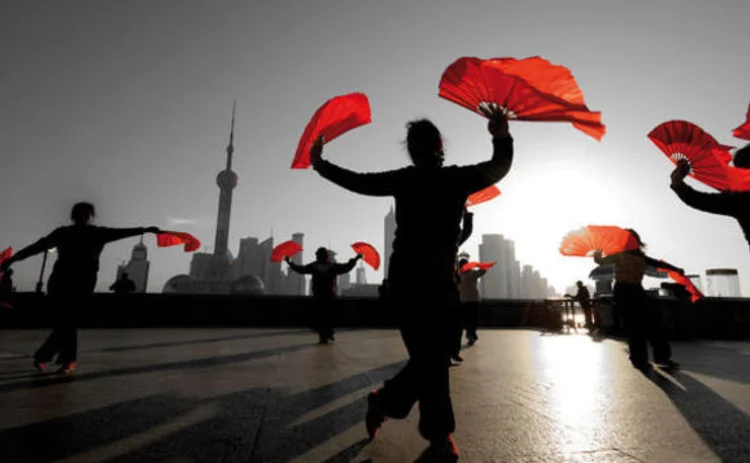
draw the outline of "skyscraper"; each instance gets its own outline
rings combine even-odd
[[[392,253],[392,245],[395,237],[396,225],[396,218],[393,206],[391,206],[389,213],[385,216],[384,223],[384,264],[383,268],[384,274],[384,278],[387,278],[390,257]]]
[[[118,266],[116,279],[119,279],[123,273],[127,273],[136,286],[136,292],[143,293],[147,291],[148,280],[150,265],[147,254],[147,249],[143,242],[143,237],[141,237],[141,241],[135,245],[132,251],[130,261],[126,264]]]
[[[227,156],[225,169],[218,174],[216,181],[220,190],[218,212],[214,246],[214,264],[212,269],[213,277],[218,278],[225,277],[231,263],[232,259],[228,249],[229,232],[231,216],[232,197],[234,188],[237,186],[238,178],[237,174],[232,170],[232,164],[234,148],[233,143],[236,102],[233,106],[229,143],[226,149]]]

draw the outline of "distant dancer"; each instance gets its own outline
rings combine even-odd
[[[576,282],[577,289],[577,293],[574,295],[565,294],[565,297],[570,298],[578,302],[584,314],[586,328],[590,331],[594,330],[595,325],[592,310],[592,304],[590,294],[588,289],[580,280]]]
[[[659,261],[649,257],[642,251],[645,247],[639,236],[633,229],[627,230],[636,238],[640,248],[603,257],[601,252],[595,252],[594,257],[595,262],[601,265],[615,264],[615,284],[613,294],[614,302],[624,317],[628,340],[630,360],[634,367],[644,371],[649,369],[647,340],[652,344],[654,364],[670,369],[677,368],[678,364],[671,359],[671,348],[664,329],[660,310],[646,293],[642,285],[642,281],[647,265],[668,269],[683,274],[683,270],[668,263]]]
[[[463,333],[465,319],[463,311],[463,307],[460,304],[456,306],[455,319],[455,332],[454,343],[450,359],[451,365],[459,365],[464,360],[460,353],[461,349],[461,341]],[[464,208],[461,231],[458,242],[459,247],[466,242],[473,232],[473,213]],[[461,281],[459,264],[457,261],[454,273],[456,283],[460,288]]]
[[[372,440],[386,417],[401,419],[408,415],[415,403],[419,401],[420,413],[419,432],[430,444],[418,461],[458,461],[458,451],[452,436],[455,426],[450,394],[448,361],[455,336],[456,316],[459,300],[455,274],[460,228],[465,202],[470,194],[496,183],[508,173],[513,160],[513,141],[509,134],[507,121],[500,111],[488,114],[494,149],[492,159],[475,165],[443,167],[444,153],[441,133],[433,123],[424,119],[408,123],[406,145],[414,166],[381,173],[355,173],[321,159],[323,140],[317,139],[310,154],[312,166],[324,178],[353,192],[371,196],[394,196],[396,204],[396,230],[388,272],[389,296],[400,319],[400,331],[409,355],[409,362],[396,376],[385,382],[383,388],[369,395],[366,428]]]
[[[466,331],[466,337],[470,346],[473,346],[478,340],[478,335],[477,330],[479,322],[480,307],[478,285],[478,280],[486,274],[487,270],[483,269],[472,269],[465,272],[460,272],[460,284],[459,289],[463,318],[463,326]],[[459,260],[459,268],[468,263],[468,259],[463,259]]]
[[[110,290],[119,295],[127,294],[135,292],[137,288],[133,280],[129,278],[129,274],[127,272],[123,272],[118,280],[109,287]]]
[[[682,160],[671,174],[671,188],[684,203],[693,208],[704,212],[732,217],[738,221],[747,242],[750,247],[750,191],[736,192],[726,191],[728,192],[713,193],[699,192],[683,182],[690,170],[689,162]],[[750,169],[750,143],[736,152],[733,161],[734,166],[743,169]]]
[[[336,303],[337,293],[336,280],[338,276],[350,272],[363,256],[359,254],[344,264],[335,263],[331,260],[329,251],[322,246],[316,252],[316,261],[303,266],[296,264],[287,256],[285,260],[291,269],[299,274],[312,274],[312,290],[316,313],[313,328],[318,332],[320,345],[335,340],[334,328],[336,321]]]
[[[44,371],[47,364],[57,355],[57,364],[61,365],[59,372],[69,374],[75,370],[77,358],[77,329],[80,315],[96,286],[100,254],[107,243],[146,233],[160,233],[158,227],[138,228],[108,228],[91,225],[95,215],[94,205],[82,201],[74,205],[71,214],[73,225],[60,227],[45,237],[20,251],[2,264],[0,271],[6,271],[11,264],[56,247],[58,256],[48,281],[48,295],[52,308],[53,331],[34,355],[34,365],[39,371]]]

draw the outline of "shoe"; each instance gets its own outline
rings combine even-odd
[[[71,362],[69,363],[63,364],[57,372],[61,374],[66,374],[68,375],[74,373],[76,369],[76,364],[75,362]]]
[[[478,340],[478,337],[476,336],[467,336],[468,344],[469,346],[473,346]]]
[[[648,372],[652,370],[652,365],[647,361],[639,361],[637,362],[632,362],[633,367],[639,370],[644,373]]]
[[[432,441],[429,446],[419,457],[414,463],[454,463],[458,462],[459,456],[459,452],[456,444],[452,436],[449,435],[446,440],[438,441]]]
[[[372,391],[368,395],[367,399],[368,407],[365,420],[366,428],[370,441],[374,441],[381,427],[387,418],[379,402],[379,398],[376,391]]]
[[[329,340],[326,338],[320,337],[319,340],[318,344],[321,345],[328,344]]]
[[[336,340],[335,339],[334,335],[330,335],[332,336],[329,336],[328,340],[332,342]]]
[[[448,366],[450,367],[459,366],[463,363],[463,358],[459,355],[451,357],[448,361]]]
[[[46,364],[35,360],[33,363],[35,368],[40,372],[44,372],[46,369]]]
[[[671,360],[668,360],[664,362],[655,361],[654,364],[655,365],[663,369],[668,371],[675,370],[679,369],[680,366],[679,363],[675,362]]]

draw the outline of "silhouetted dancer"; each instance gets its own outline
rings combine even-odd
[[[444,154],[441,133],[429,120],[417,120],[407,124],[407,149],[414,165],[397,170],[377,173],[355,173],[321,159],[323,140],[319,138],[312,146],[310,156],[313,167],[321,176],[353,192],[371,196],[394,196],[396,205],[396,230],[388,272],[389,296],[400,319],[400,331],[409,355],[409,362],[396,376],[385,382],[383,388],[369,395],[366,423],[369,436],[373,439],[386,417],[405,418],[418,400],[420,408],[419,432],[431,443],[419,459],[429,461],[457,461],[458,451],[452,437],[455,425],[450,396],[448,360],[454,336],[459,297],[455,277],[455,270],[461,221],[466,200],[470,194],[496,183],[509,172],[513,156],[513,141],[508,132],[507,121],[501,112],[488,113],[494,149],[492,159],[475,165],[443,167]]]
[[[591,332],[595,327],[592,311],[592,304],[590,294],[587,287],[580,280],[576,282],[577,290],[576,295],[565,294],[565,297],[570,298],[578,302],[584,314],[586,328]]]
[[[109,287],[110,290],[119,295],[127,294],[135,292],[137,288],[133,280],[129,279],[129,275],[127,272],[123,272],[118,280]]]
[[[460,364],[464,360],[460,353],[461,347],[461,342],[464,326],[465,315],[464,317],[462,304],[456,305],[455,322],[455,334],[450,361],[451,366]],[[473,213],[464,208],[461,231],[458,242],[458,248],[466,242],[473,232]],[[457,261],[454,272],[454,276],[456,284],[460,289],[461,280],[460,271],[460,267]]]
[[[671,174],[671,187],[682,201],[693,208],[705,212],[732,217],[738,221],[747,242],[750,247],[750,191],[736,192],[731,191],[716,193],[699,192],[683,182],[690,170],[689,162],[682,160]],[[736,152],[732,162],[736,168],[750,169],[750,143]]]
[[[485,275],[488,270],[482,269],[472,269],[465,272],[460,272],[460,284],[459,289],[463,318],[463,326],[466,331],[466,337],[470,346],[473,346],[478,340],[477,327],[478,329],[480,307],[478,285],[478,279]],[[459,268],[468,263],[468,259],[459,259]]]
[[[303,266],[296,264],[287,256],[285,260],[292,270],[298,273],[312,275],[312,290],[313,298],[316,309],[315,319],[312,327],[318,332],[320,344],[326,344],[330,341],[335,341],[334,328],[336,316],[336,280],[339,275],[350,272],[363,256],[359,254],[344,264],[336,263],[331,261],[329,251],[322,247],[316,250],[316,261]]]
[[[13,279],[12,281],[13,270],[9,268],[4,272],[0,273],[0,307],[4,306],[11,307],[11,299],[14,288],[13,287]]]
[[[47,284],[49,300],[52,308],[53,331],[34,355],[34,366],[41,371],[45,370],[45,365],[57,355],[57,364],[61,365],[59,373],[71,373],[75,370],[77,357],[77,333],[78,319],[96,286],[100,254],[107,243],[149,232],[158,233],[159,229],[155,227],[141,228],[109,228],[95,226],[91,224],[95,215],[94,205],[83,202],[74,205],[71,214],[73,225],[60,227],[31,245],[21,250],[3,263],[2,272],[14,263],[56,247],[58,256]]]
[[[624,319],[627,333],[630,362],[640,370],[649,370],[647,340],[652,344],[654,364],[671,369],[677,368],[678,364],[671,359],[671,348],[664,329],[661,312],[658,306],[646,293],[642,285],[646,264],[683,273],[683,270],[668,263],[656,260],[647,256],[644,252],[645,245],[634,230],[627,229],[636,238],[640,248],[603,257],[599,251],[594,253],[594,261],[601,265],[615,265],[615,284],[613,292],[613,299]]]

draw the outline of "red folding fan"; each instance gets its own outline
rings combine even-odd
[[[281,262],[286,256],[291,257],[299,252],[301,252],[303,249],[300,244],[292,240],[288,240],[277,245],[272,251],[270,258],[272,262]]]
[[[169,247],[184,244],[184,252],[190,252],[195,251],[199,249],[201,245],[200,241],[192,235],[186,232],[170,231],[165,231],[157,234],[157,247]]]
[[[439,87],[439,96],[465,107],[484,116],[486,109],[495,108],[501,109],[510,119],[533,121],[562,121],[574,123],[576,127],[598,140],[604,135],[605,126],[601,124],[601,114],[590,111],[583,103],[573,103],[564,99],[560,95],[566,96],[572,101],[581,101],[583,97],[572,94],[571,85],[578,87],[570,73],[564,76],[556,68],[547,73],[540,73],[534,70],[547,65],[551,66],[547,61],[536,57],[523,60],[516,60],[512,58],[499,58],[488,60],[465,57],[457,60],[446,69],[441,79]],[[568,79],[573,82],[554,83],[554,79]],[[552,93],[545,92],[542,88]]]
[[[749,104],[748,109],[746,116],[746,122],[733,130],[733,135],[734,137],[746,140],[750,140],[750,106]]]
[[[357,242],[351,245],[351,246],[356,253],[363,255],[363,260],[368,264],[375,270],[378,270],[380,266],[380,256],[376,249],[372,246],[364,242]]]
[[[660,267],[659,271],[666,272],[670,278],[678,284],[684,287],[687,292],[691,295],[691,302],[695,302],[704,296],[703,295],[700,290],[696,287],[690,279],[684,275],[677,272],[668,270]]]
[[[494,185],[493,185],[472,194],[468,197],[466,203],[466,207],[476,206],[481,203],[486,202],[497,197],[501,194],[500,190]]]
[[[367,97],[362,93],[352,93],[346,95],[338,96],[329,100],[318,109],[307,125],[300,139],[291,168],[304,169],[310,167],[309,151],[311,146],[319,136],[323,136],[325,144],[348,131],[371,122],[370,106]]]
[[[722,153],[724,145],[720,145],[713,137],[698,126],[688,121],[672,120],[659,125],[648,134],[648,138],[661,149],[675,165],[681,160],[687,160],[690,165],[690,175],[705,184],[721,190],[728,190],[730,186],[730,181],[727,174],[726,155]]]
[[[461,265],[460,272],[465,273],[472,270],[472,269],[477,268],[484,270],[488,270],[493,267],[497,263],[493,261],[493,262],[484,263],[482,262],[468,262],[462,266]]]
[[[594,251],[600,251],[605,255],[610,255],[629,250],[638,249],[639,245],[638,241],[633,234],[626,230],[616,226],[605,226],[589,225],[580,229],[572,231],[563,238],[560,248],[561,254],[568,256],[579,256],[584,257],[592,255]]]

